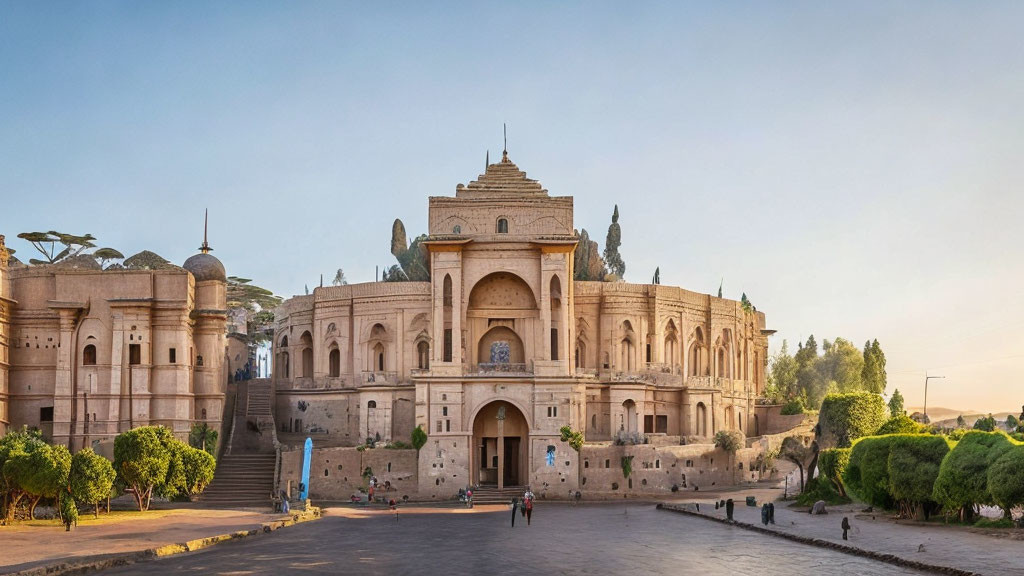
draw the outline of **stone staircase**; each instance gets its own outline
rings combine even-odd
[[[492,504],[509,504],[513,497],[522,498],[526,490],[526,486],[507,486],[500,490],[495,486],[480,486],[473,490],[473,501],[474,505]]]
[[[269,380],[251,380],[238,383],[233,427],[229,437],[229,443],[219,459],[213,480],[200,497],[200,502],[215,507],[248,508],[266,508],[271,506],[276,458],[272,438],[271,392]],[[270,432],[261,429],[267,427],[269,421]]]

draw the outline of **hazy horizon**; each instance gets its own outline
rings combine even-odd
[[[229,271],[288,297],[344,269],[350,282],[373,281],[374,267],[394,264],[389,248],[391,222],[401,217],[411,238],[426,231],[427,196],[449,195],[483,171],[485,154],[500,159],[503,122],[508,122],[509,157],[553,194],[575,196],[575,225],[603,246],[613,206],[619,204],[627,282],[649,282],[657,266],[664,284],[738,297],[744,292],[767,317],[772,350],[807,339],[879,340],[888,359],[889,393],[899,387],[909,406],[922,404],[925,372],[947,376],[929,384],[928,405],[998,412],[1019,410],[1024,391],[1016,376],[1024,362],[1024,303],[1013,291],[1024,282],[1024,194],[1022,5],[1011,3],[712,4],[489,4],[452,7],[326,3],[168,4],[7,2],[0,9],[0,231],[24,261],[35,251],[15,235],[39,229],[91,234],[127,256],[147,248],[180,265],[201,243],[203,210],[210,209],[210,243]]]

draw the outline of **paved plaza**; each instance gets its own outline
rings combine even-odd
[[[649,504],[570,505],[539,503],[530,526],[520,516],[510,528],[510,511],[499,507],[472,510],[404,509],[396,516],[389,512],[366,513],[346,508],[328,509],[323,520],[299,525],[264,537],[227,543],[197,553],[175,556],[111,570],[109,574],[260,574],[277,575],[289,573],[334,574],[504,574],[519,576],[533,574],[698,574],[739,576],[784,573],[790,576],[922,574],[914,571],[669,512],[659,511]]]

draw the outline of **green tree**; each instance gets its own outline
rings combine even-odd
[[[74,499],[67,488],[66,488],[59,493],[59,508],[62,519],[67,531],[70,531],[72,525],[77,525],[79,517],[78,509]]]
[[[420,235],[409,244],[404,225],[400,219],[396,219],[392,226],[391,252],[398,261],[398,267],[393,266],[385,270],[384,281],[429,281],[430,277],[429,262],[429,253],[424,243],[427,239],[427,235]]]
[[[190,496],[200,495],[213,479],[216,467],[216,461],[210,453],[204,450],[182,445],[181,455],[184,475],[184,489],[182,493]]]
[[[419,452],[424,445],[426,444],[427,440],[427,434],[422,426],[417,426],[412,432],[411,439],[411,443],[414,448]]]
[[[115,438],[114,449],[114,466],[119,484],[132,489],[140,511],[145,511],[148,507],[155,488],[165,483],[171,463],[172,455],[158,432],[159,428],[150,426],[137,428],[121,433]]]
[[[608,229],[604,253],[604,260],[607,264],[609,273],[620,280],[624,278],[626,266],[619,252],[621,244],[621,229],[618,222],[619,216],[619,212],[616,204],[612,216],[612,222]]]
[[[883,393],[887,385],[886,364],[885,356],[877,340],[866,342],[863,352],[863,359],[862,378],[864,390],[878,394]]]
[[[987,482],[989,469],[992,463],[1013,446],[1013,442],[1002,431],[994,433],[972,430],[965,433],[942,462],[933,491],[933,499],[949,512],[957,511],[962,522],[972,520],[975,505],[994,504],[994,499]]]
[[[924,432],[926,427],[910,418],[904,412],[896,416],[891,418],[884,423],[875,433],[875,435],[898,434],[919,434]]]
[[[977,419],[974,424],[973,429],[982,431],[991,432],[996,429],[996,422],[994,418],[991,413],[986,417],[982,417]]]
[[[591,239],[586,229],[581,229],[574,257],[574,279],[582,281],[603,281],[607,273],[606,265],[601,256],[600,249],[597,242]]]
[[[28,495],[22,484],[24,479],[32,471],[28,468],[27,454],[45,443],[38,431],[32,431],[25,428],[21,430],[10,431],[0,439],[0,494],[2,494],[2,518],[8,525],[15,519],[15,512],[22,498]]]
[[[1016,416],[1012,414],[1008,414],[1005,425],[1008,432],[1013,432],[1017,429],[1020,424]]]
[[[845,487],[842,480],[843,475],[849,463],[851,449],[847,448],[833,448],[829,449],[821,450],[819,454],[818,467],[820,475],[830,481],[836,491],[842,496],[847,496]]]
[[[778,353],[772,356],[769,362],[768,379],[764,394],[769,401],[776,403],[781,403],[793,400],[799,396],[798,383],[798,374],[799,366],[794,358],[789,354],[788,342],[784,340]]]
[[[888,460],[892,443],[897,436],[871,436],[858,439],[852,446],[849,462],[843,480],[848,491],[862,500],[880,508],[891,509],[894,503],[889,490]]]
[[[30,518],[34,518],[35,507],[42,498],[56,498],[62,490],[67,488],[72,456],[66,446],[62,445],[53,446],[43,443],[36,445],[34,450],[27,453],[27,473],[23,475],[22,486],[32,499],[30,506]]]
[[[45,264],[53,264],[65,259],[76,256],[88,249],[95,248],[94,240],[97,239],[90,234],[76,235],[52,231],[48,232],[30,232],[18,234],[18,238],[28,241],[34,248],[44,256],[45,260],[30,259],[29,263],[34,265]],[[57,244],[64,245],[63,249],[58,252]]]
[[[856,392],[863,389],[862,376],[864,361],[862,354],[853,344],[842,338],[836,338],[833,342],[825,347],[825,353],[816,361],[815,366],[820,375],[820,379],[830,385],[834,382],[836,387],[840,393]]]
[[[748,298],[744,291],[741,296],[741,306],[744,311],[748,313],[756,312],[756,307],[754,307],[752,303]]]
[[[1024,505],[1024,445],[1016,445],[1009,449],[993,462],[988,471],[987,485],[990,490],[993,501],[1003,509],[1005,518],[1011,518],[1011,509]]]
[[[800,489],[802,493],[805,486],[805,470],[809,463],[815,457],[815,449],[804,445],[799,438],[790,436],[784,439],[780,449],[780,457],[794,464],[798,467],[800,474]]]
[[[849,447],[854,439],[873,434],[885,423],[886,407],[884,401],[880,395],[864,392],[855,392],[846,394],[830,394],[824,398],[819,415],[819,423],[824,445],[828,447]]]
[[[941,463],[950,450],[949,442],[944,437],[925,434],[908,434],[894,436],[889,454],[888,465],[889,493],[898,505],[900,515],[905,518],[926,516],[925,512],[935,507],[933,496],[934,484],[938,477]]]
[[[890,414],[892,418],[905,414],[904,403],[904,398],[898,389],[896,389],[888,403]]]
[[[828,383],[822,378],[821,373],[817,366],[818,356],[818,346],[812,334],[805,344],[800,344],[794,358],[797,364],[797,386],[800,394],[805,400],[804,407],[813,410],[819,407],[826,392]]]
[[[345,275],[343,269],[339,268],[336,272],[334,279],[332,281],[332,285],[336,286],[347,285],[348,283]]]
[[[714,435],[713,441],[716,448],[725,452],[729,458],[729,467],[733,474],[733,478],[735,481],[735,454],[744,444],[743,436],[739,432],[731,430],[721,430]]]
[[[215,455],[218,435],[218,431],[208,426],[204,421],[203,423],[195,423],[191,428],[189,436],[189,444],[191,447],[206,451],[211,455]]]
[[[77,501],[94,506],[96,518],[99,514],[99,502],[109,496],[116,476],[113,466],[107,459],[94,453],[91,448],[85,448],[72,456],[69,479],[71,494]]]

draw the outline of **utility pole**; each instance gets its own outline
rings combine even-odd
[[[944,379],[944,376],[928,376],[926,372],[925,386],[924,403],[923,410],[925,419],[925,423],[929,422],[927,415],[927,399],[928,381],[931,379]]]

